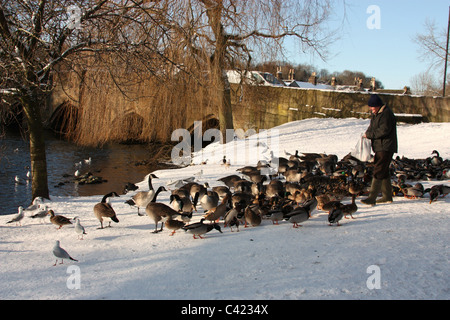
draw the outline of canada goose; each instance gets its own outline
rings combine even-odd
[[[213,229],[215,229],[222,233],[221,229],[219,225],[215,223],[213,224],[205,224],[204,222],[205,218],[202,218],[199,222],[183,226],[182,229],[192,234],[194,239],[198,239],[195,237],[197,236],[202,239],[203,239],[202,235],[205,234]]]
[[[235,182],[241,180],[242,178],[240,176],[236,175],[231,175],[219,179],[217,180],[223,182],[226,186],[230,188],[234,188],[234,186]]]
[[[148,181],[149,191],[140,191],[135,194],[131,199],[126,201],[125,203],[130,204],[128,205],[132,206],[136,205],[138,209],[138,215],[140,215],[139,208],[142,207],[146,207],[148,203],[152,200],[155,194],[155,191],[152,184],[152,178],[158,178],[158,177],[151,173],[148,177]]]
[[[162,231],[164,226],[164,221],[168,219],[171,219],[176,216],[180,214],[169,206],[163,203],[157,203],[156,201],[156,197],[147,205],[145,210],[148,216],[154,221],[155,225],[155,229],[152,233],[157,233]],[[159,231],[157,227],[159,221],[161,221],[161,228]]]
[[[193,183],[190,188],[190,191],[189,191],[192,198],[193,200],[198,192],[198,199],[201,199],[207,192],[207,188],[209,188],[209,184],[207,182],[202,185],[201,185],[197,183]]]
[[[194,209],[194,205],[190,199],[189,197],[181,197],[177,194],[172,194],[170,197],[170,204],[175,211],[186,213],[191,213]],[[198,199],[194,198],[194,203],[196,203]],[[197,193],[195,197],[199,197],[197,195]]]
[[[213,208],[217,207],[219,199],[219,197],[217,193],[213,191],[207,191],[199,200],[202,207],[205,211],[208,211],[212,209]]]
[[[9,221],[6,223],[11,223],[16,222],[16,226],[18,223],[21,227],[21,221],[24,217],[24,211],[22,206],[19,206],[18,209],[18,213]]]
[[[438,151],[436,150],[432,150],[434,151],[430,154],[434,155],[431,159],[431,164],[434,166],[440,166],[442,164],[443,160]]]
[[[119,197],[119,196],[116,192],[112,192],[107,194],[102,198],[101,202],[96,204],[93,209],[94,213],[94,214],[100,222],[101,223],[101,227],[97,229],[103,229],[103,218],[108,218],[117,223],[119,222],[119,221],[114,210],[109,202],[109,198],[112,197]],[[109,221],[109,223],[108,227],[111,227],[111,221]]]
[[[71,220],[61,215],[55,215],[54,211],[53,210],[49,210],[48,213],[49,216],[50,214],[50,219],[51,223],[56,224],[54,225],[60,226],[56,229],[61,229],[63,225],[73,224],[69,221]]]

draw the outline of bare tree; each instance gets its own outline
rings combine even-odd
[[[429,67],[427,71],[417,76],[414,81],[416,82],[422,82],[425,80],[431,80],[430,76],[430,72],[435,72],[443,75],[445,71],[445,61],[447,54],[447,46],[446,46],[448,34],[446,28],[438,29],[435,22],[427,19],[424,25],[424,33],[418,34],[412,39],[419,45],[421,53],[421,59],[429,63]],[[436,91],[430,89],[436,85],[431,81],[424,85],[429,87],[425,92],[431,93]]]
[[[54,78],[59,67],[64,63],[70,66],[88,55],[94,55],[98,58],[113,53],[119,55],[127,53],[135,57],[151,51],[153,56],[158,55],[166,31],[159,27],[158,19],[164,15],[165,9],[158,1],[104,0],[57,1],[35,0],[0,0],[0,69],[2,73],[2,80],[0,84],[1,103],[2,109],[8,109],[13,105],[19,103],[25,116],[30,143],[30,153],[32,180],[32,197],[49,197],[45,145],[41,112],[54,85]]]
[[[220,129],[224,138],[226,129],[233,128],[230,90],[225,71],[227,69],[240,69],[244,71],[248,69],[252,61],[258,58],[262,61],[266,58],[272,58],[284,50],[284,40],[289,37],[295,38],[302,52],[311,50],[320,56],[324,56],[326,45],[331,38],[330,33],[324,32],[324,22],[329,18],[331,7],[331,0],[305,0],[301,1],[259,0],[240,1],[234,0],[186,0],[171,2],[179,9],[186,14],[174,16],[171,25],[183,40],[181,44],[190,57],[194,57],[200,67],[208,67],[209,80],[218,110]]]

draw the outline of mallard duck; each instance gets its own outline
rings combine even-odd
[[[285,215],[284,219],[292,223],[293,223],[293,228],[297,228],[303,226],[299,224],[307,221],[310,217],[309,211],[302,207],[298,207],[289,213],[290,214]]]
[[[69,218],[67,218],[61,215],[55,215],[54,211],[53,210],[49,210],[47,214],[50,215],[50,219],[51,223],[56,224],[54,225],[60,226],[56,229],[61,229],[63,225],[67,225],[72,224],[72,223]]]
[[[165,223],[166,228],[172,230],[172,232],[169,236],[173,236],[177,230],[178,230],[184,226],[185,226],[185,223],[181,221],[172,219],[172,216],[169,216]]]
[[[356,196],[356,194],[352,194],[352,202],[349,204],[345,204],[341,206],[341,208],[344,213],[344,215],[345,219],[350,219],[346,216],[350,215],[351,219],[356,219],[351,215],[354,213],[358,210],[358,208],[355,202]]]
[[[341,203],[337,203],[329,213],[328,217],[328,221],[330,226],[335,223],[339,226],[341,226],[340,225],[339,221],[343,218],[344,214],[344,212],[342,209]]]
[[[274,210],[271,212],[269,212],[269,217],[268,217],[272,222],[272,224],[279,225],[279,221],[283,220],[284,214],[281,210]]]
[[[257,226],[259,226],[261,224],[262,220],[261,216],[252,210],[251,206],[247,206],[245,210],[244,216],[245,218],[245,228],[249,227],[248,226],[248,224],[254,227]]]
[[[205,214],[204,218],[207,220],[212,221],[216,221],[225,216],[226,213],[231,206],[231,196],[226,194],[225,198],[223,198],[221,203],[217,206],[211,209]]]
[[[116,192],[112,192],[107,194],[102,198],[101,202],[96,204],[93,209],[94,214],[101,224],[101,228],[100,226],[99,229],[103,229],[103,218],[108,218],[110,219],[108,227],[111,227],[111,220],[117,223],[119,222],[115,212],[110,203],[109,200],[110,197],[119,197],[119,196]]]
[[[450,193],[450,187],[442,184],[438,185],[432,186],[429,192],[430,196],[430,204],[434,201],[436,201],[439,196],[443,196],[443,197]]]
[[[400,189],[401,191],[404,195],[404,197],[411,199],[415,199],[423,197],[424,192],[424,188],[422,184],[420,183],[418,183],[411,187],[404,186],[406,187]]]
[[[207,233],[213,229],[215,229],[222,233],[221,229],[219,225],[215,223],[211,224],[205,224],[204,222],[205,218],[202,218],[199,222],[183,226],[182,229],[192,234],[194,239],[198,239],[195,237],[197,236],[202,239],[203,239],[202,235]]]
[[[139,211],[140,206],[145,208],[150,201],[154,198],[156,192],[153,187],[152,182],[152,178],[158,178],[157,176],[151,173],[148,177],[148,181],[149,191],[140,191],[135,194],[131,199],[126,201],[125,203],[129,204],[131,206],[137,206],[138,211],[138,215],[141,215]]]

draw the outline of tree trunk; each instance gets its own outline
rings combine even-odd
[[[46,158],[46,149],[44,135],[44,130],[40,112],[40,101],[37,94],[31,93],[21,99],[24,111],[26,116],[29,134],[32,183],[32,197],[33,201],[37,197],[41,197],[49,199],[49,195]]]

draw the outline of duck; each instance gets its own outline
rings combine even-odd
[[[310,214],[307,209],[304,208],[300,206],[291,211],[288,215],[285,215],[284,219],[292,223],[293,223],[293,228],[296,228],[301,227],[303,226],[299,224],[306,221],[310,218]]]
[[[281,210],[274,210],[270,212],[269,213],[269,220],[271,220],[273,225],[279,225],[279,221],[283,220],[284,214]]]
[[[81,224],[79,217],[75,217],[74,219],[76,222],[75,229],[75,231],[78,235],[78,239],[83,241],[84,235],[88,234],[85,231],[85,229]],[[81,235],[81,240],[80,238]]]
[[[356,196],[357,196],[356,194],[352,194],[352,202],[349,204],[343,204],[341,208],[344,213],[344,218],[346,219],[350,219],[346,216],[350,215],[351,219],[356,219],[351,215],[354,214],[358,209],[358,208],[355,202]]]
[[[139,211],[140,207],[141,207],[145,208],[150,201],[154,198],[156,192],[153,187],[152,182],[152,178],[158,178],[157,176],[152,173],[150,173],[148,177],[148,181],[149,191],[140,191],[135,194],[131,199],[126,201],[125,203],[129,204],[131,206],[137,206],[138,211],[138,215],[142,216]]]
[[[94,213],[94,214],[98,220],[99,220],[101,225],[98,229],[103,229],[103,218],[108,218],[117,223],[119,222],[119,221],[114,210],[109,202],[109,198],[112,197],[119,197],[119,196],[116,192],[112,192],[107,194],[102,198],[101,202],[96,204],[93,209]],[[109,223],[108,227],[111,227],[111,221],[109,221]]]
[[[251,207],[252,206],[247,206],[245,210],[244,216],[245,220],[245,228],[247,228],[249,224],[250,225],[254,227],[258,226],[261,224],[262,220],[261,216],[256,213]]]
[[[450,186],[439,184],[440,185],[435,185],[432,187],[431,188],[429,192],[430,198],[430,204],[434,201],[436,201],[439,196],[443,196],[444,197],[448,194],[450,193]]]
[[[47,214],[50,215],[50,222],[60,227],[57,228],[58,230],[62,228],[62,226],[72,224],[72,223],[69,218],[64,217],[66,216],[59,215],[55,215],[54,211],[53,210],[49,210]]]
[[[220,204],[217,206],[211,209],[205,214],[204,218],[207,220],[212,221],[216,221],[216,222],[222,217],[224,217],[228,210],[231,206],[230,204],[231,202],[231,197],[230,195],[226,195],[222,200]]]
[[[239,226],[240,224],[238,216],[239,216],[242,209],[239,205],[236,207],[231,209],[225,214],[224,219],[224,227],[230,227],[231,232],[233,232],[233,229],[231,229],[235,226],[237,228],[237,232],[239,232]]]
[[[7,222],[8,224],[11,223],[15,222],[17,226],[18,223],[21,227],[21,221],[24,217],[24,211],[22,206],[19,206],[18,208],[18,212],[11,220]]]
[[[411,199],[415,199],[420,198],[423,196],[424,192],[424,188],[422,184],[420,183],[418,183],[411,187],[410,185],[409,187],[405,186],[405,187],[400,189],[401,191],[404,195],[404,197]]]
[[[205,239],[201,236],[209,232],[214,229],[215,229],[221,233],[223,233],[219,225],[215,223],[211,224],[206,224],[204,223],[204,219],[203,217],[200,221],[195,223],[183,226],[182,229],[192,234],[194,239],[198,239],[195,237],[197,236],[202,239]]]
[[[335,223],[338,225],[336,226],[340,226],[340,225],[339,221],[342,219],[344,215],[344,211],[342,209],[342,204],[339,202],[335,204],[330,212],[329,211],[328,217],[328,221],[330,226]]]
[[[173,236],[177,230],[178,230],[184,226],[185,226],[185,223],[182,221],[176,220],[171,216],[169,216],[165,223],[166,228],[172,230],[172,232],[169,236]]]

